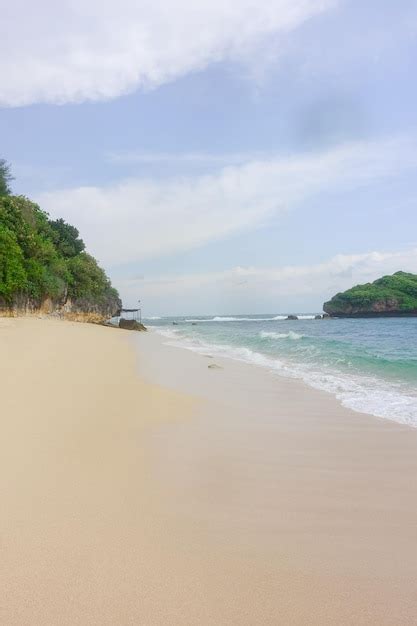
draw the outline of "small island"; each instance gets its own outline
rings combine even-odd
[[[323,310],[332,317],[398,317],[417,316],[417,275],[410,273],[399,271],[391,275],[387,275],[371,283],[355,286],[345,292],[339,293],[323,305]]]

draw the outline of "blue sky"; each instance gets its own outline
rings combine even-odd
[[[226,8],[222,2],[202,0],[194,3],[126,0],[121,7],[105,0],[42,1],[32,10],[21,0],[10,7],[0,27],[1,62],[5,79],[0,87],[1,155],[11,162],[16,176],[14,191],[34,198],[54,216],[61,216],[78,226],[89,248],[106,269],[128,305],[141,298],[148,314],[316,311],[333,292],[399,269],[417,272],[417,119],[415,70],[417,58],[417,4],[407,0],[277,0],[259,5],[247,0],[232,0]],[[22,9],[29,19],[22,25]],[[20,38],[9,36],[19,28]]]

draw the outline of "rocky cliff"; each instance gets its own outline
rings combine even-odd
[[[323,310],[331,316],[342,317],[394,317],[417,316],[417,275],[400,271],[392,275],[385,276],[371,283],[356,286],[342,293],[339,293],[323,305]]]
[[[104,271],[93,257],[86,252],[84,243],[80,237],[77,229],[61,219],[53,220],[39,206],[22,196],[2,195],[0,199],[0,315],[14,315],[35,313],[48,314],[55,314],[63,317],[88,321],[102,321],[115,315],[122,305],[117,292],[112,286]]]

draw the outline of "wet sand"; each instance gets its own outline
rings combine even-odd
[[[342,408],[333,397],[249,365],[199,355],[165,344],[156,334],[135,334],[103,327],[47,320],[0,318],[0,378],[1,400],[0,477],[2,512],[0,518],[0,623],[10,625],[194,625],[198,624],[397,625],[417,623],[417,431]],[[215,362],[221,369],[207,367]]]

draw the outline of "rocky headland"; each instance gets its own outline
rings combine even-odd
[[[323,311],[333,317],[400,317],[417,316],[417,275],[410,273],[399,271],[391,275],[385,276],[371,283],[355,286],[345,292],[339,293],[323,305]]]
[[[50,315],[77,321],[83,321],[99,323],[116,315],[122,305],[118,292],[112,286],[104,271],[87,251],[77,229],[62,219],[53,220],[37,205],[24,196],[0,195],[0,315],[7,316],[30,315]]]

